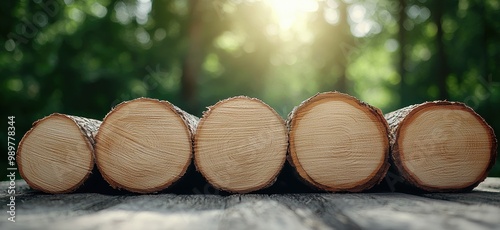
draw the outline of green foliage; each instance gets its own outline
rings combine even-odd
[[[462,101],[474,108],[496,130],[500,130],[500,121],[496,116],[500,111],[500,33],[500,4],[495,0],[425,1],[408,0],[392,1],[341,0],[265,1],[244,1],[222,0],[212,1],[150,0],[60,0],[38,1],[5,1],[0,9],[0,89],[1,117],[16,116],[17,142],[31,126],[32,122],[52,113],[57,112],[102,119],[111,108],[120,102],[138,97],[150,97],[168,100],[196,115],[200,116],[205,107],[225,98],[238,95],[257,97],[274,107],[283,117],[303,100],[318,92],[336,90],[349,93],[388,112],[406,105],[439,99]],[[398,21],[401,2],[406,2],[405,21]],[[500,164],[496,164],[490,175],[500,177]],[[188,85],[188,72],[192,72],[196,84]],[[404,59],[403,68],[398,68],[402,51]],[[404,45],[399,42],[399,35],[405,36]],[[7,139],[3,131],[0,138]]]

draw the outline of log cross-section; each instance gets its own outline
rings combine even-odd
[[[210,107],[201,119],[194,138],[195,156],[195,163],[197,170],[201,172],[210,184],[219,189],[234,193],[245,193],[255,191],[271,185],[275,182],[277,176],[282,168],[286,158],[287,144],[287,134],[284,120],[270,107],[258,99],[239,96],[221,101]]]
[[[55,113],[33,123],[33,126],[24,136],[19,145],[17,156],[17,160],[20,174],[32,188],[38,190],[48,193],[65,193],[72,192],[79,188],[86,180],[89,177],[94,166],[94,138],[101,123],[101,121],[80,117]]]
[[[146,193],[157,192],[167,188],[184,175],[192,160],[192,133],[196,127],[198,119],[166,101],[146,98],[139,98],[119,104],[107,114],[96,137],[96,159],[97,165],[103,177],[113,188],[122,189],[138,193]]]
[[[407,184],[429,192],[458,192],[471,190],[484,180],[495,162],[497,143],[493,130],[483,119],[469,107],[460,102],[436,101],[406,107],[384,115],[390,126],[391,160],[396,167],[398,173]]]
[[[290,150],[289,161],[295,168],[301,178],[309,184],[323,190],[335,192],[341,191],[356,192],[368,189],[379,183],[384,177],[388,169],[389,144],[388,137],[388,126],[380,110],[360,101],[352,96],[336,92],[328,92],[315,95],[297,106],[289,115],[288,121]]]

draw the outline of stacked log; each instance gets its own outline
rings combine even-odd
[[[55,113],[33,123],[33,126],[24,136],[19,145],[17,155],[18,167],[21,175],[30,187],[48,193],[65,193],[72,192],[80,188],[90,175],[94,167],[94,138],[101,123],[101,121],[80,117]]]
[[[358,192],[369,189],[380,182],[384,177],[388,169],[389,144],[388,139],[388,126],[380,110],[360,101],[352,96],[336,92],[329,92],[316,95],[308,99],[295,108],[289,115],[288,123],[290,143],[290,162],[296,169],[300,177],[309,184],[323,190],[335,192],[345,191],[352,192]]]
[[[218,189],[234,193],[245,193],[255,191],[272,185],[284,164],[287,150],[287,132],[284,120],[270,107],[258,99],[243,97],[234,97],[220,102],[210,107],[200,120],[194,139],[195,155],[195,163],[197,170],[201,172],[208,182]]]
[[[496,157],[497,141],[492,128],[476,113],[469,107],[462,103],[443,101],[435,101],[406,107],[384,115],[390,126],[391,159],[397,170],[398,175],[408,184],[419,189],[430,192],[457,192],[470,191],[486,178],[489,170],[493,167]]]
[[[208,108],[201,119],[187,113],[169,102],[146,98],[140,98],[119,104],[106,115],[103,121],[56,113],[36,121],[20,142],[17,153],[17,160],[20,173],[30,187],[48,193],[69,193],[81,188],[91,174],[96,164],[99,173],[111,187],[137,193],[149,193],[158,192],[170,187],[184,175],[193,160],[196,168],[209,184],[217,189],[233,193],[249,193],[269,187],[275,182],[287,159],[301,180],[317,189],[333,192],[357,192],[366,191],[381,182],[392,164],[398,180],[419,190],[430,192],[462,192],[471,190],[484,180],[495,162],[497,153],[497,142],[493,129],[473,109],[460,102],[438,101],[409,106],[387,114],[383,116],[380,110],[351,96],[336,92],[328,92],[315,95],[294,108],[285,122],[270,106],[257,99],[241,96],[223,100]]]
[[[96,138],[96,157],[97,165],[104,179],[114,188],[139,193],[149,193],[161,191],[167,188],[183,176],[191,162],[192,156],[192,138],[198,119],[166,101],[146,98],[140,98],[119,104],[111,111],[105,117]]]

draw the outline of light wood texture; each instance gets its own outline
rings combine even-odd
[[[86,180],[89,176],[94,166],[94,137],[98,129],[101,122],[96,120],[62,114],[55,113],[35,122],[32,127],[24,136],[19,145],[17,155],[18,167],[21,175],[32,188],[48,193],[65,193],[74,191],[80,187]]]
[[[491,127],[476,113],[469,107],[462,103],[443,101],[435,101],[406,107],[388,114],[385,116],[390,126],[390,135],[392,150],[391,158],[398,172],[407,183],[413,186],[427,191],[438,192],[467,191],[473,188],[486,178],[488,172],[495,163],[497,143],[495,135]]]
[[[388,162],[389,149],[387,124],[382,114],[379,110],[348,95],[336,92],[329,92],[315,95],[302,103],[291,112],[287,122],[290,134],[290,162],[296,169],[300,177],[310,184],[321,189],[334,192],[341,191],[358,192],[371,188],[382,180],[389,167]]]
[[[17,194],[16,199],[16,224],[7,220],[7,215],[0,219],[0,229],[18,230],[45,229],[70,229],[74,230],[97,229],[103,230],[126,229],[201,229],[205,230],[244,229],[256,230],[261,229],[275,230],[282,229],[408,229],[450,229],[465,230],[476,229],[481,230],[500,229],[500,178],[488,178],[471,193],[440,193],[415,195],[399,193],[319,194],[315,193],[303,194],[238,194],[227,196],[204,194],[181,195],[171,194],[160,194],[136,196],[124,195],[109,195],[94,193],[83,193],[52,195],[45,195],[34,192],[21,180],[16,181]],[[5,204],[10,203],[10,198],[3,189],[0,195],[0,203]],[[9,186],[7,182],[0,182],[2,188]]]
[[[166,188],[183,176],[192,159],[192,133],[196,126],[198,119],[174,106],[168,102],[145,98],[141,98],[122,103],[117,106],[106,116],[96,137],[96,157],[97,165],[103,177],[113,188],[124,189],[134,192],[141,193],[157,192]]]
[[[244,193],[258,190],[273,184],[285,161],[287,148],[287,133],[284,121],[273,109],[260,100],[246,97],[234,97],[217,103],[205,112],[198,126],[194,140],[195,152],[195,166],[214,187],[230,192],[239,193]]]

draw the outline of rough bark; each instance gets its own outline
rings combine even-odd
[[[365,103],[349,95],[336,92],[328,92],[316,95],[306,100],[292,110],[288,117],[287,124],[289,132],[289,150],[288,161],[296,170],[301,179],[306,183],[322,190],[337,192],[345,191],[350,192],[358,192],[366,190],[379,183],[384,177],[389,167],[388,160],[389,153],[388,126],[380,110]],[[351,156],[349,145],[366,145],[366,149],[358,151],[355,154],[360,154],[358,159],[354,159],[348,165],[336,165],[337,161],[345,160]],[[361,179],[354,181],[348,171],[350,166],[362,168],[370,166],[374,168]],[[308,168],[303,167],[303,158],[316,158],[316,165],[309,163]],[[311,146],[305,147],[316,140],[299,141],[312,135],[318,141]],[[380,145],[378,149],[372,149],[368,141],[379,138],[374,144]],[[329,179],[340,175],[345,178],[342,182]],[[307,120],[319,122],[320,124],[307,126]],[[353,119],[354,123],[347,124],[343,122],[345,118]],[[356,133],[349,133],[356,128],[367,130]],[[369,154],[377,154],[376,159],[368,158]],[[334,172],[328,169],[335,166],[340,168]],[[335,111],[325,111],[329,108],[317,106],[327,106]],[[317,171],[319,167],[327,169],[325,171]],[[307,133],[299,132],[298,129],[305,129]],[[351,114],[347,114],[347,109],[353,109]],[[338,141],[347,136],[346,142]],[[337,129],[342,129],[342,134],[338,134]],[[327,105],[332,102],[342,104]],[[374,124],[371,128],[365,123]],[[353,141],[354,137],[362,139]],[[350,127],[351,124],[360,127]],[[341,114],[334,114],[338,110]],[[357,175],[359,171],[353,171]],[[360,162],[365,160],[369,162]]]
[[[94,167],[94,158],[95,136],[100,126],[101,121],[75,116],[55,113],[33,123],[33,127],[25,134],[19,145],[17,156],[18,167],[21,175],[32,188],[38,190],[48,193],[67,193],[72,192],[80,188],[90,175]],[[71,129],[67,127],[61,127],[62,122],[69,126],[74,125],[75,129]],[[88,158],[81,161],[79,157]]]
[[[117,106],[107,114],[96,137],[96,159],[97,165],[104,179],[115,189],[124,189],[128,191],[139,193],[149,193],[156,192],[166,189],[183,176],[191,162],[193,152],[192,139],[199,119],[166,101],[146,98],[139,98],[134,100],[123,102]]]
[[[196,167],[211,185],[218,189],[233,193],[246,193],[266,188],[274,183],[285,162],[288,139],[284,120],[269,106],[257,99],[240,96],[223,100],[208,108],[200,121],[194,138],[195,162]]]
[[[496,158],[497,141],[493,130],[483,118],[463,103],[443,101],[435,101],[409,106],[384,115],[390,127],[391,161],[403,181],[410,186],[429,192],[457,192],[470,191],[486,178],[488,172],[492,167]],[[422,169],[416,166],[419,161],[428,161],[429,167],[425,171],[437,171],[431,179],[438,180],[446,179],[447,183],[456,183],[444,186],[432,185],[424,182]],[[420,121],[416,121],[420,116],[427,119],[428,124],[421,129],[428,129],[425,136],[413,139],[409,137],[413,133],[405,131]],[[433,165],[444,156],[449,160],[448,165],[440,166]],[[446,111],[446,116],[431,117],[431,111]],[[476,176],[466,181],[462,181],[465,175],[477,171]],[[463,143],[468,143],[462,148],[455,149],[450,151],[451,146],[462,146]],[[451,166],[458,164],[464,167],[451,170]],[[484,159],[481,164],[475,165],[480,159]],[[467,154],[475,154],[469,160]],[[480,148],[488,148],[481,152]]]
[[[197,117],[193,115],[188,113],[176,106],[166,101],[162,101],[168,105],[171,105],[174,111],[178,113],[181,118],[188,128],[190,132],[191,138],[192,139],[193,137],[200,119]]]

